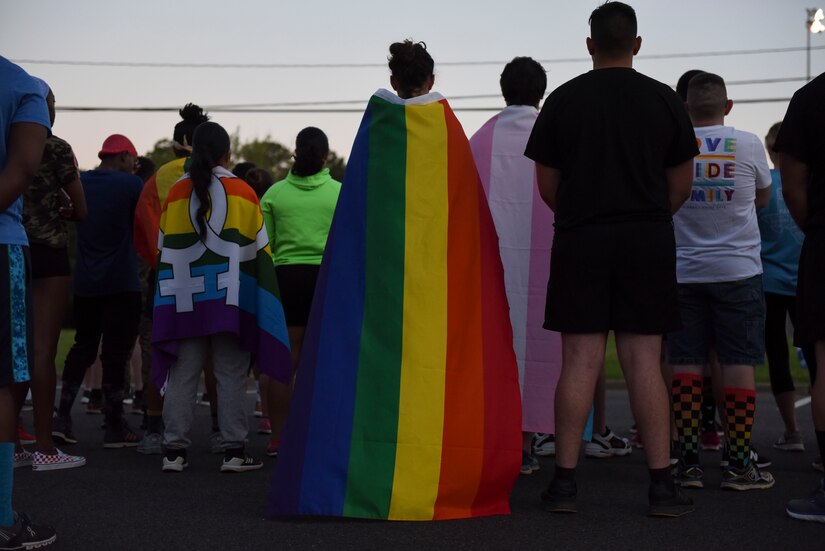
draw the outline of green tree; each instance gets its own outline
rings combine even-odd
[[[331,151],[330,150],[326,165],[329,168],[331,177],[342,183],[346,169],[346,163],[343,158],[338,156],[335,152]]]
[[[292,155],[291,151],[279,143],[271,141],[270,135],[262,140],[256,139],[242,144],[237,151],[238,156],[242,161],[254,163],[256,167],[265,169],[272,174],[274,181],[278,181],[286,177],[291,165],[291,159]]]
[[[145,156],[151,159],[157,168],[175,159],[176,157],[172,148],[172,140],[164,138],[159,140],[154,144],[153,149],[147,152]]]

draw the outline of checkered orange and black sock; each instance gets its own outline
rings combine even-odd
[[[756,390],[736,388],[724,388],[725,410],[727,422],[727,437],[730,454],[730,465],[738,469],[743,469],[748,465],[750,454],[751,433],[755,415],[756,397]]]
[[[672,400],[675,422],[683,458],[687,465],[699,465],[699,437],[700,433],[703,379],[701,375],[686,373],[674,373],[672,381]]]

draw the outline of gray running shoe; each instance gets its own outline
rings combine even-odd
[[[162,436],[158,433],[146,433],[138,444],[136,451],[139,453],[149,455],[158,455],[163,454],[162,443]]]
[[[761,471],[752,460],[744,469],[738,469],[730,467],[723,472],[721,486],[722,489],[728,489],[742,491],[771,488],[775,482],[774,478],[770,473]]]
[[[800,432],[796,432],[794,433],[786,433],[776,441],[773,445],[774,448],[784,451],[796,451],[803,452],[805,449],[803,439]]]
[[[213,454],[220,454],[224,453],[224,440],[221,433],[216,431],[210,434],[210,452]]]

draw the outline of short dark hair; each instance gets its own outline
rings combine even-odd
[[[708,118],[717,116],[724,111],[727,100],[727,93],[724,80],[719,75],[705,72],[695,76],[689,81],[687,95],[689,112],[693,118]]]
[[[245,161],[236,164],[233,168],[231,172],[236,176],[241,179],[246,180],[246,176],[248,172],[256,167],[255,163]]]
[[[400,97],[409,96],[412,91],[420,87],[433,75],[434,67],[434,61],[428,52],[425,42],[414,43],[409,38],[401,42],[397,42],[390,45],[389,50],[388,65],[392,75],[396,80]]]
[[[501,91],[507,105],[527,105],[536,106],[545,94],[547,83],[546,71],[540,63],[529,57],[516,57],[505,66],[501,74],[500,81]]]
[[[687,100],[687,95],[688,85],[691,79],[695,76],[704,73],[705,71],[694,69],[685,72],[679,79],[676,86],[676,92],[685,103]]]
[[[592,12],[589,21],[591,29],[591,37],[595,49],[600,53],[609,56],[614,56],[627,53],[633,49],[634,42],[637,36],[637,19],[634,9],[629,5],[616,1],[608,1],[601,5]]]
[[[135,174],[140,177],[143,182],[145,182],[155,173],[156,169],[154,162],[149,158],[144,156],[140,156],[137,158],[138,168]]]

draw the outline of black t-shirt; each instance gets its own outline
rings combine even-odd
[[[537,162],[561,170],[561,179],[557,193],[556,230],[562,230],[586,224],[617,223],[643,221],[667,221],[672,218],[665,169],[685,162],[698,154],[695,134],[683,103],[677,94],[667,86],[629,68],[607,68],[589,71],[559,87],[546,100],[528,142],[525,155]]]
[[[795,92],[787,110],[774,146],[774,150],[791,156],[808,165],[811,176],[807,189],[808,212],[803,230],[815,227],[825,228],[825,72]]]

